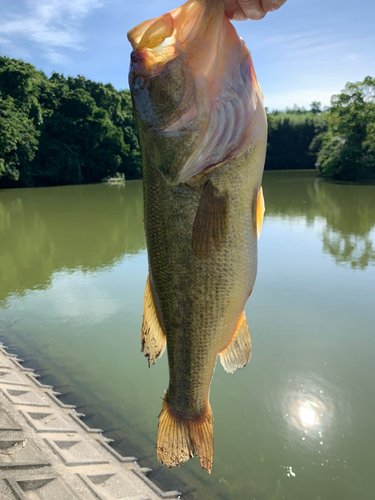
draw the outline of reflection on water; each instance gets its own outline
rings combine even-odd
[[[296,406],[298,413],[299,420],[301,424],[304,428],[315,428],[321,426],[321,418],[323,415],[322,411],[324,411],[325,407],[323,403],[319,401],[313,401],[305,399],[297,401]]]
[[[292,218],[303,217],[309,225],[318,219],[324,220],[325,224],[321,234],[324,252],[330,253],[337,264],[349,263],[352,268],[364,269],[371,263],[375,262],[374,232],[375,224],[375,186],[367,186],[330,183],[316,177],[316,173],[299,172],[291,182],[289,172],[272,172],[267,178],[265,192],[267,216],[280,216],[284,218]]]
[[[20,189],[0,191],[0,275],[1,279],[0,303],[12,293],[22,294],[28,289],[43,289],[50,285],[53,274],[63,270],[67,272],[80,268],[82,272],[95,271],[112,266],[126,254],[133,255],[146,248],[143,226],[142,182],[129,182],[125,185],[109,185],[69,186],[58,188]]]
[[[296,429],[303,432],[302,440],[305,441],[307,435],[313,439],[321,439],[324,430],[330,428],[334,423],[335,412],[340,403],[338,397],[339,390],[329,386],[325,381],[325,390],[319,389],[318,383],[323,384],[324,381],[313,377],[309,378],[307,374],[304,374],[302,383],[297,385],[301,386],[297,391],[293,383],[293,388],[284,394],[281,406],[284,413],[284,418],[290,427],[292,432]],[[335,393],[335,400],[331,397]],[[348,408],[346,412],[348,417]]]
[[[53,274],[62,270],[66,272],[80,268],[83,272],[95,271],[112,266],[125,255],[133,255],[146,248],[143,224],[142,185],[139,180],[122,185],[111,185],[68,186],[60,188],[52,188],[4,190],[0,192],[0,239],[1,245],[0,274],[1,278],[0,303],[13,293],[23,294],[26,289],[41,289],[50,286]],[[317,221],[324,221],[321,232],[323,251],[331,254],[337,264],[349,263],[352,268],[364,269],[375,260],[374,230],[375,226],[375,186],[358,186],[327,183],[310,172],[294,172],[292,180],[288,172],[266,172],[264,185],[266,202],[266,216],[299,221],[302,217],[310,225]]]
[[[375,250],[373,246],[373,238],[368,234],[363,236],[350,234],[342,234],[330,229],[326,228],[323,233],[323,248],[325,252],[329,252],[334,258],[337,264],[349,262],[352,268],[357,268],[362,269],[366,268],[368,264],[375,261]]]
[[[141,466],[154,468],[150,477],[165,489],[181,489],[186,500],[368,500],[373,497],[373,475],[375,431],[372,421],[375,413],[374,362],[375,343],[374,292],[375,186],[350,186],[325,183],[309,172],[266,172],[264,179],[266,216],[260,241],[258,278],[253,294],[245,308],[254,347],[250,365],[230,376],[218,364],[211,389],[211,403],[215,416],[215,460],[211,477],[206,474],[195,460],[174,471],[157,464],[155,446],[160,399],[168,383],[167,360],[165,355],[149,370],[140,350],[140,332],[147,265],[144,237],[141,182],[128,182],[125,187],[104,185],[0,191],[0,314],[1,340],[20,351],[21,357],[64,395],[64,402],[77,404],[90,426],[105,428],[120,453],[139,456]]]

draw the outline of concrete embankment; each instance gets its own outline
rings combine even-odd
[[[40,384],[32,370],[23,368],[16,356],[7,353],[5,347],[0,343],[0,500],[144,500],[177,499],[180,495],[178,491],[163,492],[146,476],[150,469],[139,467],[135,457],[124,457],[117,453],[109,444],[110,440],[103,437],[102,430],[90,428],[79,418],[83,416],[76,412],[73,406],[63,404],[52,387]]]

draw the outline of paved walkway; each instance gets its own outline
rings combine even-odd
[[[0,342],[0,500],[145,500],[174,499],[179,498],[179,491],[162,492],[147,476],[150,469],[139,467],[135,457],[123,457],[107,444],[112,440],[104,438],[100,429],[91,429],[80,420],[80,416],[71,405],[65,405],[57,398],[58,394],[49,386],[40,384],[32,370],[23,368],[15,356],[7,353],[4,347]]]

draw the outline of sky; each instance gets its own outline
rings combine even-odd
[[[365,76],[375,76],[375,2],[368,0],[288,0],[278,11],[270,13],[261,21],[234,22],[235,27],[250,49],[258,79],[265,97],[265,105],[270,109],[284,109],[295,105],[309,108],[312,101],[321,101],[324,106],[328,106],[332,95],[341,91],[348,81],[353,82],[363,80]],[[126,36],[127,32],[142,21],[158,16],[180,5],[183,0],[0,0],[0,54],[29,62],[49,75],[54,71],[70,76],[82,75],[92,80],[111,84],[118,89],[128,88],[127,77],[131,47]]]

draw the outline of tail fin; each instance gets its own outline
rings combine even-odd
[[[159,422],[157,442],[157,455],[160,462],[170,467],[177,466],[187,461],[195,455],[199,458],[202,467],[211,473],[214,450],[213,427],[213,415],[209,402],[205,414],[200,417],[186,419],[169,408],[165,396],[162,405],[162,410],[159,416]]]

